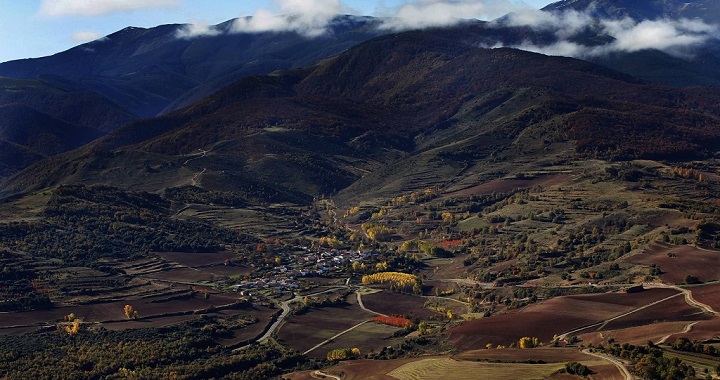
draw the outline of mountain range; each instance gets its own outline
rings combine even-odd
[[[714,0],[698,0],[688,1],[666,0],[634,1],[612,0],[563,0],[551,4],[543,8],[543,10],[552,12],[569,10],[582,11],[588,11],[597,18],[607,18],[618,19],[628,17],[636,20],[677,19],[681,18],[694,19],[701,19],[710,23],[715,23],[720,17],[720,9]]]
[[[377,28],[383,19],[340,15],[331,22],[328,35],[310,39],[290,32],[234,33],[232,20],[213,27],[214,33],[190,38],[184,35],[187,25],[165,25],[149,29],[129,27],[111,35],[52,56],[0,64],[4,95],[0,97],[2,160],[5,177],[38,160],[79,147],[73,151],[42,162],[3,182],[5,195],[73,181],[123,183],[131,187],[157,190],[168,184],[198,183],[197,173],[202,172],[203,185],[240,186],[259,197],[271,195],[294,200],[340,191],[389,163],[426,157],[426,151],[470,158],[457,163],[461,167],[476,164],[478,158],[517,144],[528,113],[543,113],[542,128],[552,128],[560,140],[574,142],[578,151],[621,157],[697,157],[712,152],[716,143],[716,90],[675,89],[650,84],[592,64],[504,49],[485,49],[481,47],[555,44],[559,37],[554,31],[507,23],[502,19],[494,22],[466,21],[453,26],[396,34]],[[659,50],[615,53],[588,58],[594,62],[647,80],[655,78],[682,87],[698,84],[720,85],[720,61],[712,41],[694,59],[673,56]],[[633,17],[639,20],[692,16],[695,9],[710,15],[717,6],[708,2],[646,1],[627,4],[611,1],[561,1],[545,8],[546,13],[574,9],[601,17]],[[572,38],[589,45],[608,37],[586,29]],[[630,142],[606,131],[617,127],[638,138]],[[477,62],[484,70],[469,69],[462,61]],[[493,135],[491,148],[477,136]],[[446,143],[461,153],[440,149]]]

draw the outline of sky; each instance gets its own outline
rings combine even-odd
[[[0,62],[51,55],[120,30],[128,26],[145,27],[176,23],[195,25],[188,29],[188,35],[202,34],[213,31],[207,27],[238,17],[253,16],[254,20],[234,25],[238,31],[262,30],[279,27],[276,16],[296,13],[304,15],[294,24],[281,26],[311,36],[322,33],[323,22],[328,15],[337,13],[389,17],[398,17],[398,22],[387,27],[397,29],[445,24],[449,19],[464,18],[493,19],[513,11],[538,9],[552,2],[548,0],[0,0]]]

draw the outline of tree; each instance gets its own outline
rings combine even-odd
[[[685,276],[684,280],[686,284],[700,284],[702,281],[695,275],[694,275],[689,274]]]
[[[419,335],[423,335],[427,334],[427,323],[425,322],[420,322],[418,325],[418,331]]]
[[[139,314],[137,310],[134,309],[134,307],[128,304],[124,306],[124,313],[127,319],[137,319]]]
[[[65,332],[72,336],[78,333],[80,329],[80,326],[81,320],[77,318],[75,318],[70,325],[67,325],[63,326]]]
[[[587,366],[577,362],[571,362],[566,364],[565,368],[567,373],[584,377],[586,377],[592,373],[592,372]]]
[[[518,344],[519,348],[523,349],[527,349],[537,347],[541,344],[538,338],[534,337],[522,337],[518,342]]]

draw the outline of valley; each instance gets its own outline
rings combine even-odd
[[[558,34],[513,24],[511,15],[493,22],[473,21],[409,31],[377,29],[384,19],[338,16],[329,20],[330,37],[315,39],[292,32],[235,33],[230,22],[214,26],[216,33],[196,38],[178,38],[179,25],[127,29],[55,56],[0,64],[0,89],[0,345],[0,378],[166,379],[512,379],[719,379],[720,371],[720,90],[712,81],[716,72],[667,81],[686,81],[672,88],[611,69],[661,50],[644,49],[604,64],[488,44],[556,43]],[[608,0],[590,10],[588,1],[558,2],[546,10],[560,12],[568,7],[640,23],[661,11],[665,18],[697,13],[707,2],[678,8],[648,0],[636,9]],[[587,28],[575,39],[605,43],[597,29]],[[688,58],[679,71],[693,73],[699,63]],[[97,54],[95,65],[73,69],[90,54]],[[658,73],[666,71],[668,55],[654,63]],[[714,39],[706,49],[712,67]]]

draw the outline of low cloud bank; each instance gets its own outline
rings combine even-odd
[[[266,9],[258,9],[252,17],[236,19],[232,27],[233,32],[266,32],[270,31],[281,32],[291,31],[309,37],[317,37],[326,33],[329,24],[335,16],[341,13],[344,8],[339,0],[278,0],[276,2],[279,13]]]
[[[494,1],[460,0],[451,1],[427,0],[420,0],[412,2],[408,2],[390,10],[389,18],[380,26],[385,29],[398,30],[416,29],[430,27],[450,26],[468,19],[494,19],[510,12],[527,9],[527,6],[503,0]]]
[[[682,19],[678,20],[666,19],[636,21],[629,18],[614,20],[596,20],[588,15],[574,11],[559,13],[551,13],[539,11],[528,11],[513,14],[497,24],[502,26],[529,27],[535,30],[554,33],[558,38],[557,42],[547,45],[537,45],[530,42],[509,46],[540,53],[584,58],[601,56],[616,52],[625,52],[630,53],[648,49],[657,49],[672,55],[685,57],[692,56],[695,49],[711,40],[720,38],[720,27],[697,20]],[[582,32],[590,32],[610,37],[609,42],[603,44],[587,45],[571,41],[570,38]]]
[[[647,49],[657,49],[676,56],[691,57],[696,48],[713,39],[720,39],[720,27],[697,20],[684,19],[676,20],[667,19],[638,21],[629,18],[599,20],[585,13],[572,10],[560,13],[535,10],[520,2],[508,0],[408,0],[394,7],[383,7],[380,13],[384,17],[378,27],[382,29],[396,31],[434,27],[451,26],[469,19],[494,19],[506,15],[491,24],[500,27],[526,27],[539,32],[555,34],[555,43],[541,45],[528,41],[519,44],[505,45],[499,40],[493,47],[507,46],[545,54],[589,58],[617,52],[634,52]],[[230,28],[230,32],[295,32],[309,38],[319,37],[327,33],[331,22],[339,14],[353,11],[339,0],[275,0],[273,9],[258,9],[252,16],[236,19]],[[221,32],[201,22],[188,26],[179,31],[178,37],[185,38],[217,34]],[[576,37],[581,34],[603,36],[591,44],[582,44]]]

